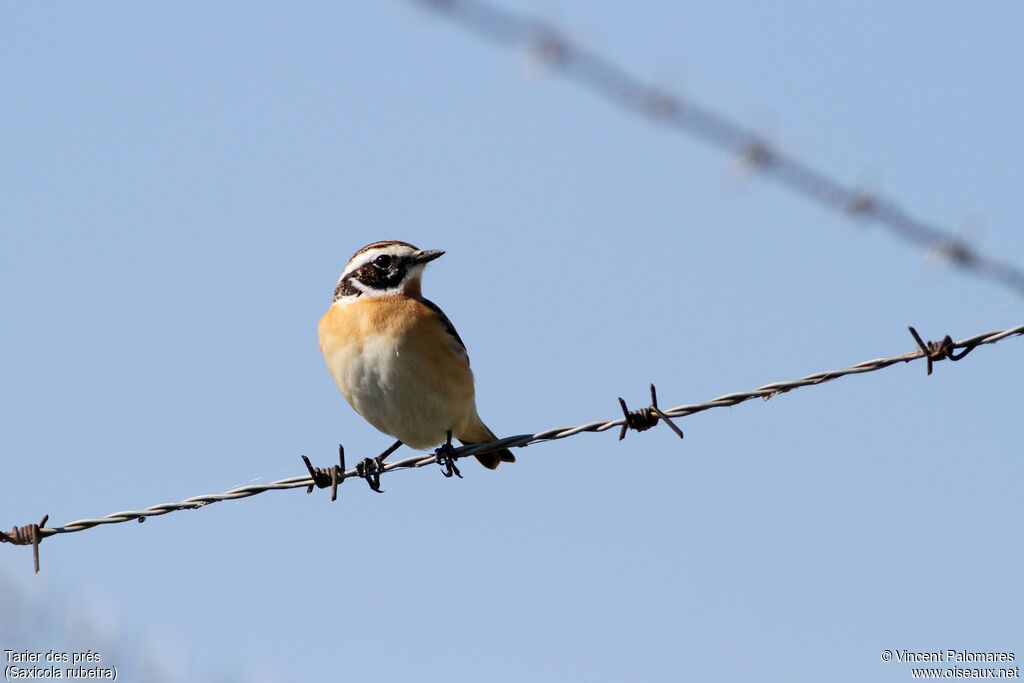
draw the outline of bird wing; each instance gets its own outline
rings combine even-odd
[[[421,302],[433,311],[444,325],[447,331],[458,343],[462,348],[464,352],[467,351],[466,347],[451,321],[437,304],[427,299],[423,298]],[[468,362],[468,353],[467,360]]]

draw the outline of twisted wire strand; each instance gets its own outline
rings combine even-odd
[[[481,0],[407,0],[414,4],[435,10],[490,41],[503,46],[525,48],[543,64],[618,106],[736,155],[750,167],[797,194],[835,211],[877,224],[897,238],[940,255],[960,270],[1024,294],[1024,271],[1009,262],[981,253],[950,231],[915,216],[895,200],[836,180],[827,173],[783,152],[757,133],[704,104],[639,79],[604,57],[570,40],[552,25]]]
[[[846,368],[819,372],[791,381],[770,383],[748,391],[726,394],[702,403],[686,404],[662,411],[670,417],[683,417],[714,408],[731,406],[757,398],[767,399],[798,388],[817,385],[851,375],[877,371],[899,363],[905,363],[924,358],[940,360],[937,356],[930,356],[927,348],[920,349],[897,356],[868,360]],[[117,512],[103,517],[82,519],[55,527],[39,527],[38,539],[58,534],[78,532],[104,524],[113,524],[162,515],[181,510],[201,508],[212,503],[249,497],[269,491],[311,487],[314,483],[312,476],[297,476],[265,484],[254,484],[238,487],[223,493],[198,495],[179,502],[158,504],[143,509]],[[524,434],[507,437],[491,442],[454,448],[450,457],[457,459],[504,447],[522,447],[530,444],[567,438],[586,432],[602,432],[626,424],[626,418],[616,418],[582,425],[558,427],[532,434]],[[944,349],[946,359],[952,351],[962,350],[961,358],[969,351],[981,345],[993,344],[1009,337],[1024,335],[1024,324],[1015,327],[978,334],[948,345]],[[396,461],[383,464],[381,470],[385,472],[418,468],[438,462],[437,454],[418,454]],[[358,476],[355,467],[344,471],[343,479]],[[10,535],[0,533],[0,541],[16,542]]]

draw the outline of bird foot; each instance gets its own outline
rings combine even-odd
[[[375,458],[366,458],[355,465],[356,475],[365,479],[372,490],[379,493],[383,492],[380,486],[380,477],[383,470],[382,467],[383,456],[379,456]]]
[[[380,486],[380,477],[383,471],[383,461],[392,453],[402,446],[402,441],[397,441],[379,455],[374,458],[367,458],[358,463],[355,468],[357,476],[365,479],[372,490],[379,493],[383,492]]]
[[[450,429],[447,433],[447,441],[435,450],[435,455],[445,477],[450,478],[454,475],[461,479],[462,475],[455,462],[454,452],[454,448],[451,441],[452,437],[452,433]]]

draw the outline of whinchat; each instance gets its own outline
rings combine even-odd
[[[473,376],[466,347],[449,319],[438,306],[421,295],[421,280],[425,265],[446,253],[441,250],[421,250],[405,242],[391,240],[372,243],[356,252],[348,262],[335,288],[332,304],[318,325],[319,346],[336,384],[352,408],[378,430],[399,440],[376,459],[377,463],[404,443],[413,449],[428,449],[443,443],[449,444],[453,436],[464,444],[488,442],[497,439],[477,414]],[[510,450],[502,449],[474,456],[486,467],[493,470],[502,462],[516,461]]]

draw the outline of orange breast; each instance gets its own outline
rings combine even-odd
[[[414,447],[424,447],[442,442],[446,429],[455,429],[476,417],[473,378],[465,350],[448,332],[435,312],[416,299],[398,296],[361,298],[349,303],[333,305],[321,320],[318,328],[320,345],[327,365],[340,389],[354,409],[380,430]]]

